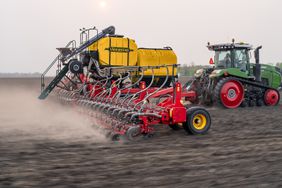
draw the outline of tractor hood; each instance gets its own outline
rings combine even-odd
[[[247,74],[241,71],[236,68],[230,68],[226,69],[215,70],[208,76],[211,78],[215,78],[225,76],[232,76],[244,78],[248,78],[248,76],[246,75]]]

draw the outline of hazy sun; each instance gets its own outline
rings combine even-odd
[[[100,6],[101,8],[105,8],[107,6],[107,2],[105,1],[100,1]]]

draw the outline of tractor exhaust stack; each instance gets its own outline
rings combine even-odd
[[[262,49],[262,46],[260,46],[256,48],[254,52],[255,57],[255,61],[256,63],[254,69],[254,75],[257,82],[261,82],[261,71],[260,56],[260,49]]]

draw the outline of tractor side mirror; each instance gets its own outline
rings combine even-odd
[[[214,63],[213,58],[210,58],[209,63],[210,65],[214,65]]]

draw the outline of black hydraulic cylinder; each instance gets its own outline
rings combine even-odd
[[[260,49],[262,49],[262,46],[260,46],[256,48],[254,52],[255,60],[256,63],[254,69],[254,75],[257,82],[261,82],[262,81],[261,78],[261,71],[260,56]]]

